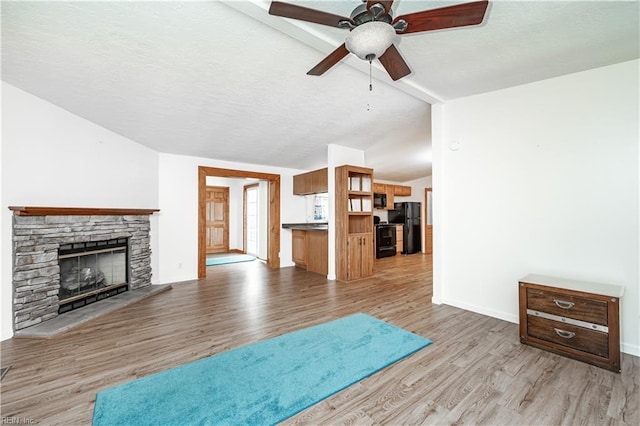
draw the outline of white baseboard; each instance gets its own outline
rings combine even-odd
[[[622,342],[621,345],[621,352],[631,355],[635,356],[640,357],[640,346],[636,345],[629,344]]]
[[[514,315],[506,312],[492,310],[482,306],[476,305],[445,298],[443,298],[442,303],[452,306],[460,308],[466,310],[478,313],[495,318],[518,324],[519,320],[518,315]]]
[[[484,307],[445,298],[437,303],[432,298],[432,303],[440,304],[444,304],[455,307],[474,312],[513,323],[519,324],[519,316],[499,311],[488,309]],[[640,346],[629,344],[621,342],[621,352],[635,356],[640,356]]]

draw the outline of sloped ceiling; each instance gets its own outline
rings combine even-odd
[[[327,144],[333,143],[364,150],[367,164],[375,169],[376,179],[404,182],[431,174],[430,141],[430,104],[639,58],[639,5],[638,1],[491,2],[483,23],[479,26],[402,36],[397,45],[413,74],[393,83],[377,63],[373,69],[373,91],[369,91],[369,65],[351,55],[321,77],[306,76],[306,72],[344,41],[347,31],[268,15],[269,2],[254,1],[146,2],[2,2],[2,80],[137,142],[163,152],[308,170],[326,165]],[[356,0],[291,2],[345,16],[360,3]],[[461,2],[395,0],[395,16]]]

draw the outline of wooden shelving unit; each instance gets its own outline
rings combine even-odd
[[[336,251],[336,276],[338,280],[347,281],[367,277],[373,275],[373,266],[375,255],[373,221],[373,170],[368,168],[346,165],[336,168],[335,195]]]

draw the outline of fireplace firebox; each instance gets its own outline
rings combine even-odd
[[[87,305],[128,290],[128,238],[117,238],[112,240],[98,241],[78,242],[60,245],[58,253],[60,272],[59,306],[58,313],[61,314]]]

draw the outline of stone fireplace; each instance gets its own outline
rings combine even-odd
[[[91,309],[90,305],[123,292],[151,285],[150,215],[157,210],[25,207],[9,207],[13,212],[13,324],[16,331],[50,320],[77,308]]]

